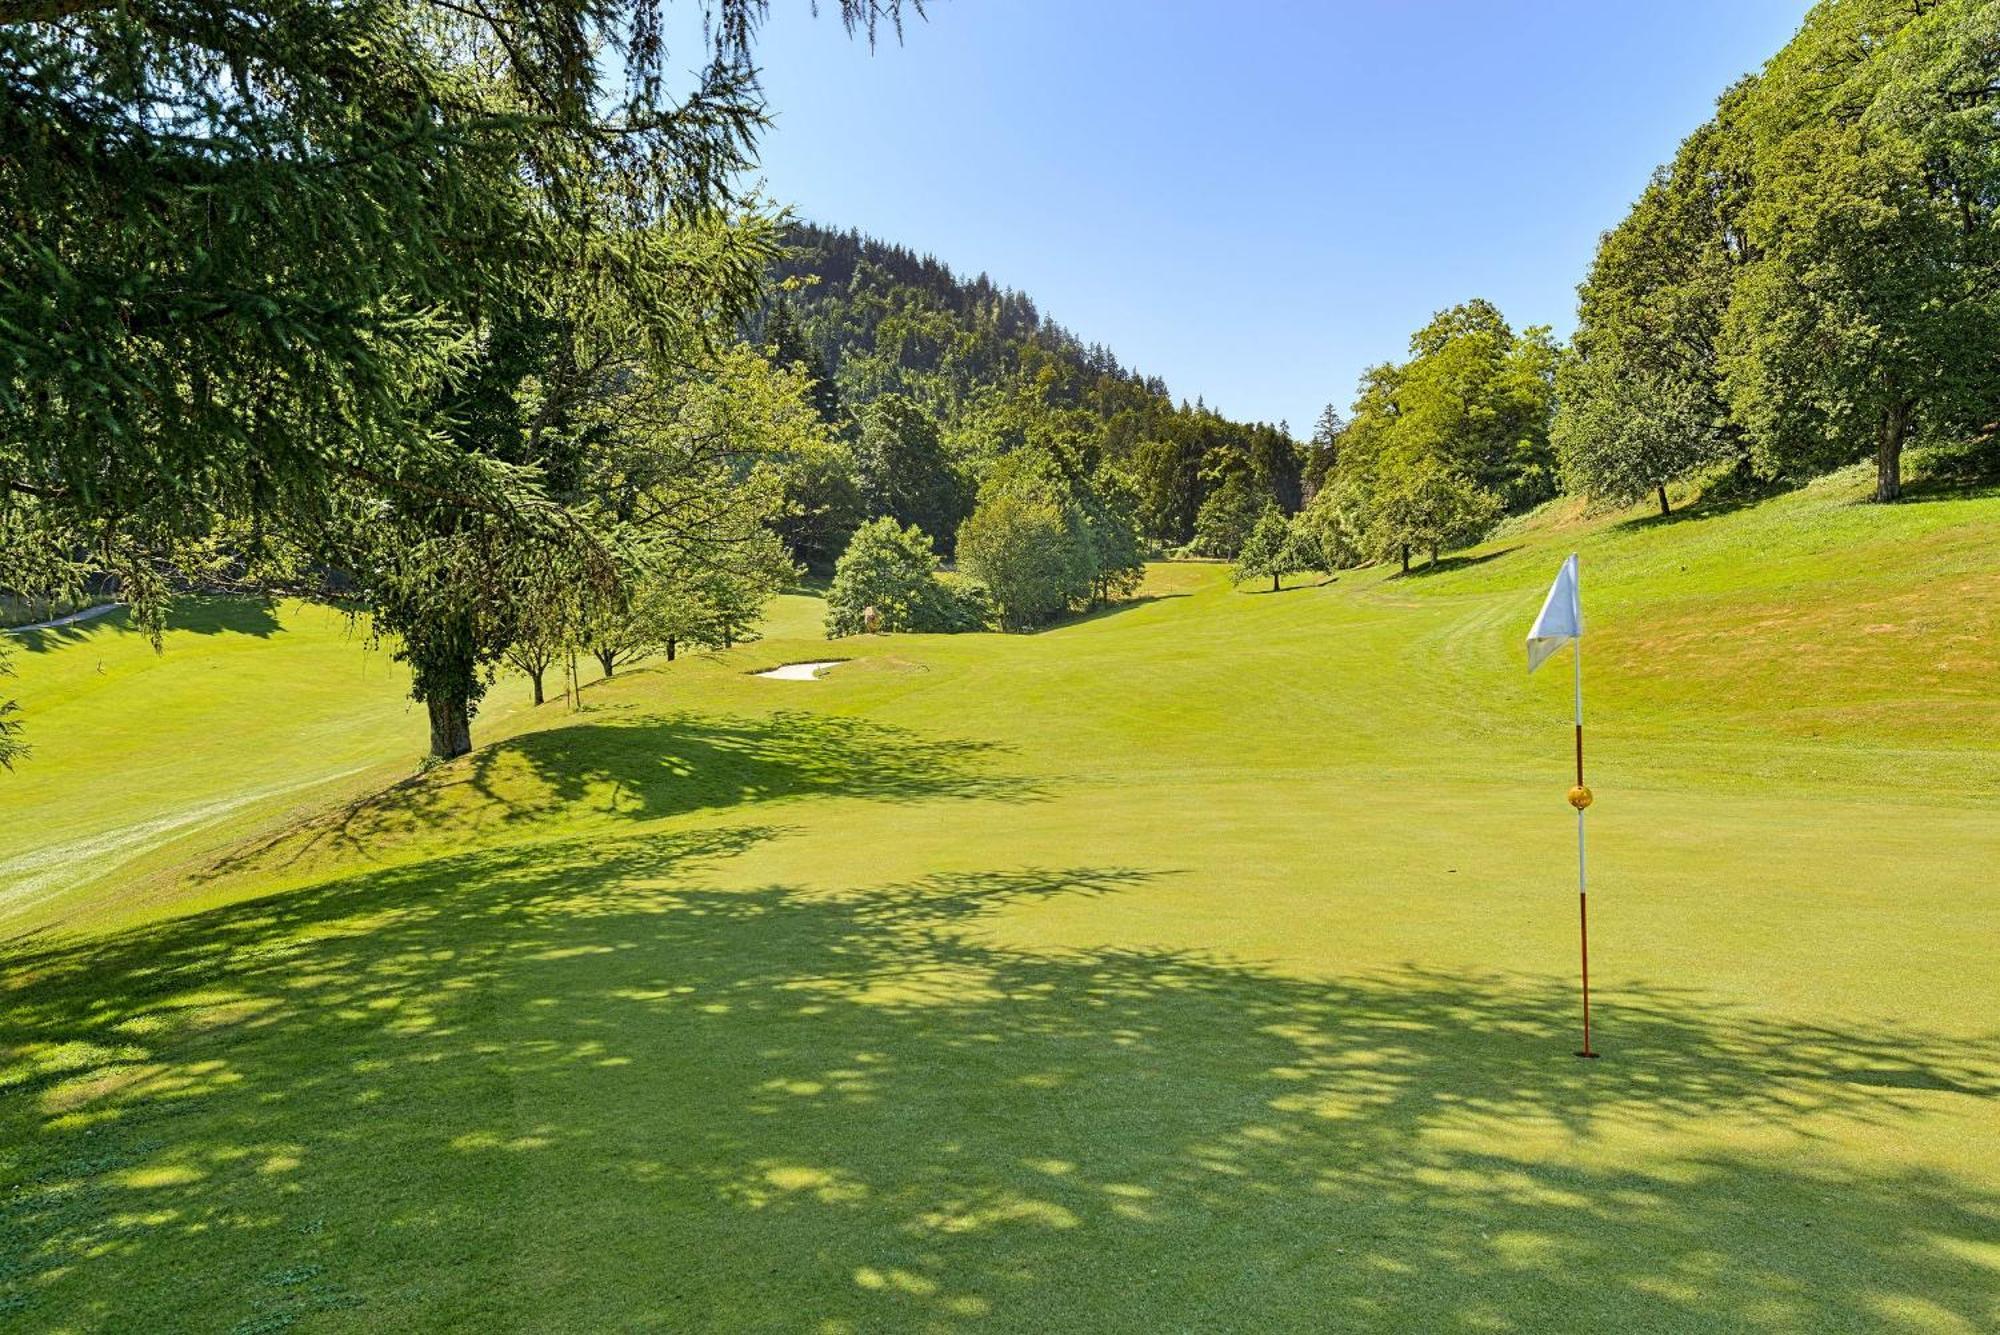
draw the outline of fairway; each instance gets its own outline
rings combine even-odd
[[[536,710],[509,679],[475,724],[476,752],[410,779],[423,725],[398,674],[336,615],[294,605],[191,604],[160,658],[112,617],[15,654],[38,755],[7,782],[0,878],[7,1028],[0,1079],[0,1316],[33,1330],[1325,1330],[1990,1330],[2000,1326],[2000,794],[2000,496],[1958,494],[1875,508],[1853,469],[1750,508],[1589,517],[1560,501],[1434,569],[1356,571],[1237,591],[1217,564],[1155,564],[1137,602],[1032,635],[819,637],[816,596],[781,598],[757,644],[633,668]],[[1560,560],[1580,552],[1588,614],[1596,1063],[1578,1062],[1568,668],[1525,675],[1521,639]],[[226,679],[224,695],[138,694],[142,681]],[[812,682],[752,676],[777,664],[850,659]]]
[[[0,1],[0,1116],[0,1335],[727,1334],[2000,1335],[2000,0],[1685,0],[1666,6],[947,4],[942,0]]]
[[[421,749],[412,734],[407,672],[369,639],[366,624],[323,607],[245,599],[181,599],[170,618],[160,654],[121,612],[55,628],[7,636],[24,691],[33,695],[38,713],[36,761],[6,793],[8,820],[0,826],[0,930],[60,917],[66,900],[110,881],[110,902],[132,907],[132,887],[148,871],[185,866],[287,813],[316,810],[334,797],[370,791],[408,775]],[[497,690],[488,718],[503,721],[527,698],[522,682],[509,680]]]

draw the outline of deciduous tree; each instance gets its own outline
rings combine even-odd
[[[1246,541],[1263,507],[1247,467],[1239,455],[1225,454],[1211,472],[1213,488],[1202,502],[1195,519],[1191,550],[1200,555],[1233,560]]]
[[[1558,373],[1558,409],[1551,434],[1567,480],[1573,490],[1624,505],[1653,494],[1663,515],[1670,511],[1667,488],[1745,450],[1745,440],[1724,399],[1716,346],[1743,253],[1739,221],[1742,142],[1713,123],[1685,140],[1670,167],[1660,170],[1627,217],[1601,239],[1590,273],[1580,288],[1578,328]]]
[[[1465,545],[1479,539],[1490,528],[1500,509],[1498,499],[1461,473],[1436,459],[1423,459],[1413,464],[1396,468],[1383,480],[1376,510],[1375,547],[1384,554],[1395,553],[1407,574],[1411,548],[1427,549],[1433,566],[1443,548]]]
[[[1249,579],[1270,578],[1272,593],[1280,590],[1284,576],[1309,568],[1308,546],[1294,529],[1293,520],[1273,505],[1266,509],[1253,526],[1236,560],[1233,570],[1234,579],[1239,583]]]
[[[1028,630],[1045,622],[1088,595],[1091,577],[1084,537],[1073,516],[1048,495],[1004,489],[982,502],[960,529],[958,547],[959,564],[987,591],[1003,630]]]
[[[906,527],[912,526],[948,541],[969,508],[969,489],[944,448],[935,420],[912,400],[901,394],[888,394],[870,404],[864,412],[856,453],[858,477],[864,504],[872,515],[890,517]]]
[[[1764,456],[1797,472],[1870,455],[1876,462],[1876,500],[1900,496],[1903,451],[1912,438],[1952,439],[1991,423],[2000,367],[2000,124],[2000,22],[1991,5],[1958,0],[1919,5],[1880,0],[1821,5],[1727,115],[1752,146],[1754,187],[1743,213],[1752,256],[1736,282],[1722,342],[1730,406]]]
[[[899,525],[885,515],[860,526],[836,566],[826,600],[826,627],[829,638],[871,631],[898,632],[935,632],[966,628],[949,592],[937,577],[939,561],[930,538],[918,529]]]

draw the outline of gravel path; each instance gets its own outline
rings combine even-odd
[[[18,634],[56,628],[91,620],[118,610],[122,604],[112,602],[87,608],[44,622],[5,628],[8,633]]]

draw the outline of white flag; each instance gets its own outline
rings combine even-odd
[[[1530,631],[1527,642],[1529,669],[1531,673],[1564,645],[1580,637],[1583,627],[1581,611],[1577,555],[1573,554],[1564,562]]]

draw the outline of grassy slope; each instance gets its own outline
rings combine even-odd
[[[1230,592],[1209,566],[1156,569],[1149,602],[1038,636],[847,640],[854,661],[815,685],[754,681],[745,668],[828,655],[809,599],[786,600],[764,644],[604,682],[581,717],[545,710],[466,762],[243,845],[222,864],[139,897],[85,886],[48,911],[72,936],[18,942],[0,977],[15,1019],[0,1127],[6,1298],[35,1326],[866,1329],[889,1323],[973,1328],[1984,1329],[2000,1322],[2000,1073],[1992,961],[2000,936],[2000,776],[1991,733],[2000,645],[2000,498],[1859,507],[1851,476],[1741,512],[1607,523],[1551,512],[1445,570],[1398,580],[1376,570],[1274,595]],[[1574,1062],[1567,664],[1524,677],[1519,639],[1561,554],[1582,551],[1588,601],[1599,1064]],[[406,757],[416,723],[400,718],[358,748]],[[132,730],[117,771],[141,773],[161,744]],[[52,777],[69,764],[52,715],[37,720]]]
[[[0,691],[22,701],[34,756],[4,783],[7,820],[0,824],[0,933],[11,934],[75,916],[102,925],[107,911],[157,910],[155,891],[168,905],[179,901],[174,881],[154,874],[198,860],[284,815],[317,810],[334,798],[372,791],[407,774],[423,748],[422,715],[407,698],[408,671],[368,644],[366,630],[329,609],[238,600],[185,600],[176,609],[159,652],[131,628],[124,612],[61,628],[8,637],[14,679],[0,682]],[[504,730],[525,698],[523,684],[508,680],[492,693],[484,721]]]

